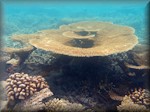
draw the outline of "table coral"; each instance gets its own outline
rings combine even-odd
[[[51,51],[55,53],[72,56],[81,57],[86,57],[101,56],[105,56],[118,53],[124,52],[130,50],[138,43],[138,39],[137,38],[134,34],[134,29],[130,27],[112,24],[113,23],[103,22],[78,22],[80,23],[75,23],[67,25],[59,26],[61,27],[57,30],[45,30],[40,32],[40,36],[44,38],[38,38],[32,39],[28,42],[37,48],[47,51]]]

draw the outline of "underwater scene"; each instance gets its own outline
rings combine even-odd
[[[119,112],[150,112],[150,92],[148,83],[150,74],[149,55],[150,47],[149,49],[148,32],[147,2],[143,0],[143,2],[125,2],[121,3],[109,2],[66,2],[68,1],[56,2],[52,1],[48,2],[3,2],[1,6],[1,19],[2,34],[0,37],[1,50],[0,48],[0,111],[5,112],[23,112],[37,111],[46,112],[110,112],[114,111]]]

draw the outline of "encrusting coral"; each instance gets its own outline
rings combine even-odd
[[[78,22],[80,23],[75,23],[67,25],[59,26],[61,27],[57,30],[47,30],[39,32],[39,33],[41,37],[29,40],[29,43],[37,48],[48,51],[51,51],[55,53],[67,55],[72,56],[83,57],[102,56],[106,56],[112,54],[124,52],[130,50],[138,43],[138,39],[137,38],[134,34],[134,29],[129,27],[117,25],[111,23],[105,22]]]
[[[150,110],[150,108],[147,107],[150,106],[150,97],[149,93],[150,93],[148,90],[144,89],[139,89],[137,90],[136,88],[136,90],[128,95],[125,95],[123,98],[123,102],[122,100],[121,105],[117,106],[118,111],[122,112],[126,111],[133,112],[149,112]]]
[[[43,77],[41,76],[29,76],[28,74],[20,73],[15,73],[11,75],[10,75],[8,79],[6,80],[7,82],[6,88],[8,99],[8,100],[12,101],[10,100],[23,100],[34,94],[34,93],[39,91],[45,88],[49,88],[48,84],[47,83]]]
[[[48,110],[50,112],[82,112],[84,110],[84,106],[78,103],[72,103],[67,100],[63,99],[53,98],[55,99],[49,100],[46,104],[46,110]]]

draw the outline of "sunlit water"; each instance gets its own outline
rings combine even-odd
[[[35,3],[33,2],[24,4],[22,3],[11,3],[7,2],[9,3],[4,3],[3,8],[3,39],[5,43],[5,45],[10,46],[14,45],[15,43],[10,42],[10,39],[11,35],[15,34],[32,33],[40,30],[47,29],[57,29],[60,25],[67,24],[80,21],[101,21],[112,22],[116,24],[124,25],[132,27],[135,29],[135,33],[138,37],[140,43],[147,43],[147,20],[146,22],[147,15],[146,6],[146,2],[136,3],[111,3],[89,2],[85,3],[81,2],[75,2],[77,3],[71,2],[72,3],[64,2],[59,2]]]

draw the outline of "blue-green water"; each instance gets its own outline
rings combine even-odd
[[[3,36],[5,41],[8,46],[10,46],[9,37],[13,34],[32,33],[40,30],[58,28],[60,25],[67,24],[80,21],[89,21],[93,20],[98,21],[103,21],[112,22],[116,24],[124,25],[133,27],[135,29],[135,33],[138,37],[140,43],[147,43],[147,22],[146,20],[147,16],[146,1],[142,2],[129,2],[124,3],[124,2],[119,3],[111,2],[58,2],[49,2],[43,3],[45,2],[39,3],[30,2],[28,3],[16,3],[8,2],[4,3],[3,8],[3,29],[4,31]]]
[[[2,5],[2,35],[2,44],[7,50],[0,51],[0,69],[0,85],[5,86],[0,89],[0,112],[3,107],[10,109],[15,109],[17,106],[22,109],[31,109],[35,107],[39,109],[39,99],[43,98],[42,102],[44,106],[43,110],[48,111],[45,104],[55,98],[61,98],[73,103],[78,103],[82,105],[87,112],[97,112],[101,111],[106,112],[119,110],[118,106],[122,104],[122,98],[126,95],[131,98],[131,103],[136,105],[134,108],[137,108],[137,105],[150,109],[149,96],[144,96],[147,102],[144,102],[143,94],[148,87],[149,68],[149,48],[144,44],[148,44],[147,14],[147,1],[139,2],[95,2],[91,0],[87,2],[69,2],[65,1],[57,2],[52,1],[50,2],[3,2]],[[57,29],[62,25],[67,25],[71,23],[81,22],[79,21],[96,21],[111,22],[115,24],[132,27],[134,28],[140,44],[136,45],[133,49],[126,52],[118,53],[114,53],[110,55],[104,56],[91,55],[91,57],[80,57],[77,51],[73,52],[78,55],[72,55],[59,52],[45,51],[47,50],[30,46],[29,43],[25,44],[26,48],[18,50],[18,47],[23,47],[22,43],[13,41],[11,40],[11,36],[15,34],[28,34],[35,33],[38,31],[48,29]],[[32,88],[27,89],[30,86],[19,77],[25,75],[22,73],[28,74],[30,77],[39,75],[44,78],[54,95],[51,97],[42,96],[43,94],[39,93],[35,99],[32,99]],[[95,47],[95,43],[92,41],[84,40],[82,37],[81,41],[74,39],[68,42],[63,42],[67,45],[86,48]],[[16,81],[27,85],[26,90],[24,89],[19,93],[21,97],[21,92],[25,94],[23,99],[18,97],[15,87],[19,89],[20,83],[13,83]],[[96,32],[85,32],[83,31],[75,33],[88,37],[95,37]],[[6,84],[6,80],[12,76],[16,78],[12,78],[9,86]],[[56,107],[54,108],[48,107],[55,110],[55,109],[64,106],[56,102]],[[125,106],[128,110],[132,109],[131,105],[127,102],[129,108]],[[24,103],[19,102],[25,102],[30,108],[24,107]],[[139,94],[139,98],[136,94],[132,94],[133,90]],[[3,92],[8,86],[10,91]],[[28,97],[31,101],[31,106],[27,101]],[[8,100],[10,96],[16,100]],[[104,47],[101,49],[108,52]],[[58,44],[56,44],[57,49],[59,49]],[[114,44],[110,44],[113,49]],[[11,49],[13,46],[17,49]],[[104,45],[108,46],[109,42]],[[13,95],[9,93],[13,91]],[[67,52],[72,50],[67,49]],[[125,43],[124,46],[129,45]],[[82,54],[82,48],[80,48],[81,52]],[[35,88],[34,91],[39,90]],[[144,91],[142,94],[140,90]],[[85,44],[89,41],[88,45]],[[53,42],[49,45],[53,45]],[[27,50],[29,44],[29,50]],[[19,74],[18,76],[13,74]],[[4,105],[8,102],[8,105]],[[88,33],[87,35],[83,33]],[[63,32],[63,34],[67,32]]]

